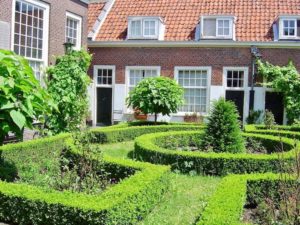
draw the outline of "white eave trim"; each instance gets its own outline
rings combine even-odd
[[[267,42],[249,42],[227,41],[223,41],[219,40],[213,41],[203,41],[205,40],[197,41],[156,41],[146,40],[148,41],[139,40],[135,41],[134,40],[130,41],[88,41],[88,47],[248,47],[255,46],[263,48],[295,48],[300,49],[300,41],[289,41]]]

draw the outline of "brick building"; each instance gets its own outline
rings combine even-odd
[[[87,34],[88,30],[87,21],[88,5],[87,1],[79,0],[0,0],[0,49],[8,49],[12,50],[28,59],[35,72],[37,78],[41,80],[41,70],[46,66],[54,62],[54,56],[64,54],[64,43],[69,42],[73,43],[77,49],[86,48],[87,42]]]
[[[178,113],[161,119],[175,121],[181,121],[185,114],[195,112],[201,114],[207,114],[212,100],[217,99],[222,96],[235,102],[238,107],[242,120],[245,121],[251,108],[258,110],[270,109],[274,113],[278,123],[285,123],[284,107],[282,101],[282,96],[263,86],[259,83],[261,79],[256,75],[253,69],[255,58],[259,57],[276,65],[285,65],[292,59],[300,72],[300,0],[221,0],[217,1],[197,0],[109,0],[89,5],[89,39],[88,44],[90,51],[94,54],[93,65],[90,71],[94,81],[90,91],[92,96],[91,107],[94,124],[109,123],[124,120],[133,112],[126,107],[125,100],[128,93],[139,81],[146,77],[163,75],[176,79],[185,89],[185,104],[180,108]]]

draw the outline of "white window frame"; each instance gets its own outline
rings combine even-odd
[[[300,20],[300,16],[282,16],[280,17],[279,18],[279,38],[282,39],[299,39],[300,37],[297,36],[298,32],[297,21]],[[295,25],[294,30],[295,28],[295,34],[293,35],[285,35],[284,32],[284,21],[294,21]]]
[[[233,16],[202,16],[201,19],[201,38],[204,39],[230,39],[235,40],[235,30],[234,32],[235,27],[234,25],[235,17]],[[204,36],[204,20],[206,19],[215,19],[216,21],[216,36]],[[220,21],[221,20],[228,20],[229,22],[229,35],[218,35],[218,21]]]
[[[160,30],[159,28],[160,18],[156,17],[129,17],[128,22],[128,39],[159,39],[159,34]],[[145,22],[149,22],[150,21],[154,21],[155,23],[155,35],[145,35]],[[131,29],[132,27],[131,23],[134,21],[141,21],[141,35],[132,35]]]
[[[81,42],[82,34],[82,17],[70,12],[66,12],[65,29],[66,31],[67,24],[67,20],[68,18],[74,20],[76,20],[78,23],[77,37],[76,37],[77,39],[76,44],[73,48],[76,50],[80,50],[81,48],[81,44],[82,40]],[[67,41],[66,39],[67,35],[65,31],[65,41]]]
[[[49,38],[49,18],[50,8],[49,4],[36,0],[17,0],[19,1],[35,5],[39,7],[44,8],[44,14],[43,33],[43,38],[42,59],[37,59],[28,57],[24,57],[27,59],[31,61],[42,62],[43,66],[47,66],[48,64]],[[12,0],[12,11],[11,40],[11,50],[14,51],[14,44],[15,26],[15,15],[16,11],[15,10],[16,4],[16,0]],[[42,75],[40,79],[41,83],[42,81]]]
[[[130,70],[157,70],[157,76],[158,78],[161,74],[161,67],[159,66],[126,66],[125,71],[125,87],[126,91],[125,96],[127,97],[129,93],[130,81]],[[124,112],[128,113],[132,113],[132,109],[128,108],[125,104],[124,111]]]
[[[114,65],[94,65],[93,70],[94,95],[94,105],[92,115],[94,127],[95,126],[97,125],[97,88],[111,88],[112,90],[112,108],[111,113],[112,111],[111,119],[111,121],[113,125],[114,115],[114,106],[115,88],[115,84],[116,70],[116,66]],[[98,84],[97,80],[98,74],[98,69],[111,69],[112,71],[112,83],[111,85],[103,84]]]
[[[247,67],[223,67],[223,80],[224,96],[225,98],[226,90],[239,91],[244,91],[244,102],[243,117],[242,119],[243,123],[246,123],[246,118],[248,117],[249,113],[249,92],[250,88],[248,84],[249,76],[249,68]],[[229,71],[244,71],[244,82],[243,87],[227,87],[227,72]]]
[[[209,113],[210,105],[210,97],[211,81],[212,67],[208,66],[202,67],[203,66],[199,67],[181,66],[176,66],[174,69],[174,78],[177,83],[180,83],[178,82],[179,76],[179,71],[182,70],[206,70],[207,72],[207,89],[206,87],[207,92],[206,107],[206,112],[204,113],[200,112],[197,112],[197,114],[202,115],[206,115]],[[192,112],[186,112],[178,111],[176,115],[175,113],[174,115],[183,116],[187,114],[189,114]],[[195,86],[195,87],[190,86],[189,88],[199,88],[199,86]]]

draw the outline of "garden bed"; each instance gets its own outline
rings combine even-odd
[[[281,168],[280,160],[284,160],[286,168],[290,167],[293,162],[293,158],[295,154],[294,145],[293,139],[276,137],[269,135],[245,133],[243,137],[249,137],[261,140],[265,146],[270,150],[274,145],[278,146],[282,145],[286,152],[282,153],[258,154],[236,153],[223,153],[207,152],[185,151],[176,151],[158,146],[167,142],[172,145],[174,144],[171,140],[177,140],[176,143],[180,143],[182,146],[185,143],[193,143],[194,147],[198,145],[201,138],[202,132],[188,131],[182,131],[178,132],[173,132],[149,134],[138,137],[135,142],[135,149],[134,154],[138,159],[158,164],[164,164],[171,165],[173,170],[179,170],[182,172],[187,172],[194,171],[199,174],[210,175],[219,175],[223,176],[230,173],[234,173],[238,174],[245,173],[251,173],[278,172]]]
[[[106,168],[112,174],[121,178],[119,183],[108,188],[98,195],[91,195],[67,191],[56,191],[44,185],[47,183],[47,177],[58,174],[60,167],[60,157],[64,148],[71,143],[65,140],[71,136],[67,134],[54,137],[42,139],[16,144],[4,146],[0,148],[1,158],[1,179],[6,181],[0,181],[0,220],[6,222],[20,224],[24,223],[39,224],[120,224],[135,223],[143,218],[154,206],[159,200],[168,187],[169,173],[169,167],[163,166],[155,166],[150,164],[106,157],[104,157]],[[74,157],[78,157],[78,152],[72,147],[68,154],[73,154]],[[18,180],[18,182],[11,182]]]
[[[267,198],[278,201],[278,186],[283,182],[288,182],[296,184],[294,178],[290,177],[284,180],[279,175],[268,173],[266,174],[236,175],[231,175],[224,178],[218,187],[217,190],[208,203],[208,205],[204,211],[197,225],[241,225],[252,221],[242,221],[243,215],[245,215],[246,206],[260,204]]]

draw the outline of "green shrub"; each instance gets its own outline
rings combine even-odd
[[[47,72],[48,73],[47,88],[48,91],[58,106],[58,111],[54,111],[47,121],[47,126],[54,135],[61,132],[70,132],[78,130],[80,126],[84,123],[87,115],[88,107],[88,101],[87,88],[91,81],[87,73],[91,61],[91,57],[86,51],[72,51],[68,54],[57,58],[56,65],[50,67]]]
[[[139,110],[145,114],[154,114],[155,118],[155,122],[157,122],[157,116],[160,112],[163,115],[170,115],[170,113],[176,113],[179,107],[183,102],[183,88],[177,84],[175,80],[165,77],[152,77],[144,79],[129,93],[129,97],[127,99],[127,103],[128,107],[132,107]]]
[[[265,112],[264,119],[264,123],[266,128],[269,129],[273,129],[275,124],[276,124],[275,121],[274,115],[271,111],[267,110]]]
[[[36,120],[44,121],[44,115],[49,115],[54,104],[50,96],[41,86],[39,82],[35,77],[32,69],[27,60],[20,56],[19,56],[12,52],[0,49],[0,145],[2,145],[6,135],[10,132],[15,133],[22,140],[23,130],[25,128],[32,128],[32,123]]]
[[[203,129],[203,126],[193,125],[157,125],[155,126],[142,126],[116,127],[98,128],[91,129],[91,132],[95,135],[97,144],[98,143],[113,143],[133,140],[137,137],[146,134],[160,132],[174,131],[189,130],[196,130]]]
[[[89,195],[81,193],[73,193],[66,191],[61,192],[49,189],[42,185],[41,187],[23,183],[8,183],[0,180],[0,221],[17,224],[32,224],[36,225],[55,224],[67,225],[72,224],[101,224],[105,225],[114,224],[134,224],[141,220],[154,206],[160,199],[163,193],[167,190],[169,182],[169,167],[163,166],[156,166],[146,163],[117,159],[108,157],[104,157],[105,169],[118,178],[120,182],[98,195]],[[71,147],[67,153],[63,152],[69,157],[74,159],[79,157],[83,157],[82,152],[70,144],[69,133],[49,138],[40,139],[18,144],[4,146],[0,148],[2,155],[1,159],[12,163],[15,167],[18,174],[22,177],[26,177],[26,173],[32,173],[28,180],[34,179],[34,176],[38,174],[39,169],[43,170],[44,159],[54,160],[58,164],[50,166],[56,170],[48,174],[50,176],[57,173],[60,165],[58,157],[67,146]],[[36,169],[30,170],[32,165],[36,165]],[[91,160],[99,160],[96,157]],[[0,173],[3,176],[3,169]],[[54,156],[51,152],[55,152]]]
[[[215,152],[223,152],[238,153],[245,152],[245,146],[240,127],[240,124],[238,120],[238,113],[236,107],[233,102],[229,102],[222,98],[213,103],[212,109],[208,118],[208,122],[203,139],[203,148],[211,149]]]
[[[134,154],[139,159],[153,163],[171,165],[173,170],[178,170],[185,173],[187,172],[194,171],[200,174],[211,175],[219,175],[223,176],[232,173],[251,173],[278,172],[281,168],[279,161],[283,159],[285,163],[284,168],[288,169],[294,161],[293,159],[294,153],[294,141],[287,138],[281,138],[268,135],[244,133],[244,137],[250,137],[259,139],[267,149],[272,149],[276,145],[281,146],[281,141],[283,144],[283,148],[288,152],[280,153],[281,159],[278,156],[279,153],[267,154],[228,153],[202,152],[180,151],[175,151],[163,148],[157,145],[156,142],[170,137],[195,136],[201,139],[202,135],[202,132],[190,131],[181,131],[179,132],[171,132],[151,134],[146,134],[135,139],[135,147]]]
[[[261,201],[266,196],[272,197],[276,197],[278,190],[278,184],[281,180],[280,176],[275,174],[268,173],[266,174],[260,174],[238,175],[231,175],[224,178],[214,194],[209,201],[197,225],[243,225],[241,219],[245,204],[255,204]]]
[[[65,146],[65,139],[69,137],[69,134],[62,134],[57,136],[29,141],[15,144],[11,144],[0,147],[0,180],[24,182],[40,186],[47,186],[50,178],[55,176],[59,173],[60,169],[60,159],[62,150]]]
[[[258,126],[249,125],[245,126],[245,132],[250,133],[264,134],[282,137],[286,137],[288,138],[300,140],[300,134],[299,129],[298,127],[284,126],[274,126],[274,129],[272,130],[268,129],[267,130],[265,126]]]

